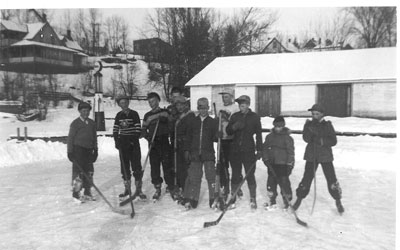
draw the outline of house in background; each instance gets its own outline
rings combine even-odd
[[[44,21],[35,23],[19,24],[6,20],[1,20],[0,25],[0,70],[25,73],[42,74],[73,74],[90,71],[91,67],[88,62],[88,56],[83,53],[79,45],[70,38],[61,39],[44,17]]]
[[[315,103],[319,103],[326,107],[326,115],[340,117],[346,117],[350,116],[389,119],[396,119],[396,47],[371,49],[330,51],[301,53],[286,53],[251,55],[247,56],[219,57],[214,60],[185,85],[190,88],[192,107],[196,107],[197,98],[206,97],[217,105],[222,105],[222,101],[218,93],[224,88],[229,87],[235,89],[235,96],[248,95],[251,99],[251,108],[261,116],[309,116],[308,109]]]
[[[292,44],[290,40],[289,40],[288,44],[290,44],[290,48],[288,48],[285,46],[279,41],[274,37],[275,38],[270,39],[266,46],[265,47],[261,52],[262,54],[281,53],[291,53],[298,52],[298,49]]]
[[[165,42],[159,38],[149,38],[151,39],[147,39],[135,40],[133,42],[133,54],[138,55],[144,56],[146,61],[164,63],[169,63],[173,55],[173,50],[172,46],[168,43]]]

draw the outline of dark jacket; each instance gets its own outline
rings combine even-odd
[[[142,136],[146,138],[146,139],[150,141],[154,132],[158,120],[160,121],[157,129],[156,136],[166,136],[168,137],[170,133],[169,115],[168,111],[165,109],[158,108],[158,109],[147,112],[144,116],[143,121]]]
[[[312,161],[316,160],[318,163],[325,162],[332,162],[333,160],[332,147],[337,144],[337,140],[334,128],[330,121],[326,121],[324,120],[320,121],[314,120],[307,120],[304,126],[303,131],[303,139],[307,144],[304,156],[304,160],[308,161]]]
[[[188,127],[184,146],[184,150],[190,152],[192,162],[193,161],[215,161],[214,141],[217,141],[217,134],[218,124],[215,119],[208,116],[202,121],[201,120],[200,115],[199,115],[190,120],[190,124]]]
[[[194,113],[195,112],[189,111],[188,112],[181,114],[178,118],[175,123],[176,135],[177,139],[177,143],[183,145],[186,138],[187,131],[191,121],[193,119],[196,117]]]
[[[244,114],[240,112],[237,112],[233,114],[226,129],[227,133],[230,135],[234,135],[233,141],[231,145],[232,152],[247,152],[262,151],[262,143],[261,126],[260,117],[255,113],[249,110],[247,114]],[[234,124],[238,122],[244,125],[242,129],[236,129]],[[254,133],[256,136],[256,144],[254,141],[253,137]]]
[[[262,157],[263,161],[270,161],[272,164],[289,165],[293,166],[295,158],[294,143],[293,139],[290,135],[290,130],[285,127],[279,132],[272,128],[272,132],[266,136],[265,141],[263,145]]]

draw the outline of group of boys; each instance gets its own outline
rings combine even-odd
[[[257,209],[255,168],[257,160],[261,159],[268,168],[267,193],[269,200],[265,205],[266,209],[276,208],[277,186],[280,185],[285,209],[289,206],[292,196],[289,177],[294,166],[294,142],[282,116],[276,117],[273,123],[274,127],[262,143],[261,118],[250,109],[250,98],[245,94],[234,100],[233,90],[225,90],[219,93],[224,104],[216,111],[215,119],[209,116],[210,106],[209,100],[203,97],[197,100],[197,115],[190,109],[188,101],[179,89],[175,88],[171,92],[172,104],[167,108],[160,108],[160,96],[153,91],[146,96],[151,110],[145,114],[142,123],[137,112],[129,108],[129,97],[123,96],[116,100],[122,110],[116,114],[113,130],[115,147],[119,152],[122,178],[126,189],[119,195],[122,199],[128,196],[138,197],[143,200],[148,199],[142,190],[142,181],[144,169],[141,163],[141,152],[139,139],[144,138],[148,141],[151,172],[151,181],[155,189],[153,199],[158,200],[162,193],[161,189],[163,181],[167,184],[166,191],[170,193],[172,198],[189,210],[198,207],[203,167],[208,185],[209,207],[223,209],[227,203],[234,209],[236,198],[243,195],[241,187],[245,178],[248,185],[251,209]],[[334,171],[332,149],[336,144],[336,135],[331,122],[324,120],[324,109],[316,103],[310,110],[314,119],[306,121],[303,131],[303,139],[308,143],[304,158],[306,162],[304,176],[296,191],[297,199],[292,208],[296,210],[308,193],[318,164],[321,164],[327,181],[330,194],[336,201],[337,208],[340,213],[344,211],[341,201],[341,190]],[[94,122],[87,117],[91,108],[89,104],[82,103],[77,107],[81,115],[71,125],[68,140],[68,157],[73,163],[73,183],[83,181],[84,199],[93,199],[90,189],[93,179],[93,163],[97,158],[97,142]],[[216,172],[216,161],[214,145],[217,140],[220,144],[218,148],[220,168]],[[81,199],[79,187],[73,187],[73,198]],[[135,180],[135,193],[131,193],[131,175]],[[215,193],[215,187],[219,183],[221,188]],[[82,178],[79,173],[83,171],[87,173]],[[222,195],[222,201],[218,199],[217,195]],[[245,171],[245,176],[242,175],[242,167]],[[161,165],[163,172],[163,179],[161,175]],[[232,174],[230,179],[229,166]]]

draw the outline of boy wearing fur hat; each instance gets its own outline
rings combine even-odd
[[[304,156],[304,160],[306,160],[304,175],[296,191],[297,199],[293,206],[293,210],[297,210],[300,205],[302,200],[308,195],[313,178],[315,178],[315,173],[319,164],[321,164],[328,186],[329,194],[335,199],[337,210],[341,214],[345,211],[341,202],[342,191],[336,176],[333,164],[333,158],[332,147],[337,144],[337,140],[334,128],[331,122],[324,119],[324,109],[320,104],[315,104],[307,111],[311,111],[312,115],[312,120],[307,120],[303,129],[303,139],[307,144]]]
[[[129,108],[129,96],[121,96],[117,98],[117,102],[122,110],[118,112],[114,120],[113,135],[115,142],[115,148],[119,150],[122,178],[124,182],[125,190],[118,196],[121,198],[127,197],[131,192],[131,174],[135,179],[135,185],[136,189],[133,195],[134,198],[138,197],[143,200],[147,198],[145,194],[142,191],[142,182],[143,172],[141,164],[141,150],[139,142],[139,138],[141,134],[141,127],[140,118],[137,112]]]
[[[184,153],[187,164],[189,164],[188,175],[186,179],[184,191],[184,203],[187,210],[197,207],[200,195],[201,181],[203,173],[203,167],[204,165],[205,176],[208,183],[209,199],[209,205],[211,208],[214,201],[215,169],[215,160],[214,141],[216,141],[217,129],[218,125],[215,119],[211,118],[208,113],[209,107],[208,99],[203,97],[197,100],[199,115],[191,119],[191,123],[187,130],[186,138],[184,148],[185,152]]]
[[[289,177],[294,166],[294,141],[290,134],[290,130],[285,125],[284,117],[280,116],[274,118],[272,131],[266,136],[264,144],[263,143],[262,158],[264,163],[268,168],[267,191],[267,195],[270,202],[265,204],[265,208],[268,210],[276,209],[277,186],[280,186],[284,204],[284,209],[287,209],[292,198],[292,192]]]
[[[93,181],[93,176],[94,170],[93,163],[97,160],[98,154],[96,124],[89,116],[91,109],[90,103],[82,102],[78,104],[78,109],[80,116],[71,123],[67,141],[67,147],[68,159],[73,163],[72,172],[72,180],[73,192],[72,194],[73,198],[83,201],[88,200],[94,200],[91,191],[91,185]],[[81,172],[80,169],[82,169],[90,179],[89,181]],[[82,187],[84,188],[84,196],[81,196],[80,192]]]

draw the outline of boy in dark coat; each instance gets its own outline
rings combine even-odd
[[[234,101],[238,102],[240,111],[233,114],[227,126],[226,131],[228,135],[234,135],[231,146],[230,161],[232,169],[231,190],[232,194],[238,187],[242,179],[242,165],[246,172],[249,172],[247,180],[250,196],[250,206],[253,210],[257,208],[256,197],[256,190],[255,167],[253,168],[253,164],[256,164],[256,161],[261,158],[262,152],[262,141],[260,117],[249,108],[250,104],[250,97],[246,95],[242,95]],[[253,135],[256,135],[256,142],[254,142]],[[235,201],[236,197],[232,197],[233,201]],[[232,204],[232,208],[235,207],[234,202]]]
[[[184,190],[184,196],[185,206],[188,210],[197,207],[200,195],[201,181],[203,173],[203,167],[204,165],[205,176],[208,183],[209,199],[209,206],[212,207],[214,200],[215,170],[215,160],[214,141],[216,141],[218,123],[208,115],[209,105],[207,98],[201,98],[197,100],[199,115],[192,119],[191,118],[191,123],[187,130],[187,134],[184,148],[185,148],[185,161],[190,164]]]
[[[129,108],[129,96],[121,96],[117,98],[117,102],[122,110],[118,112],[114,120],[113,135],[115,142],[115,146],[119,151],[122,178],[124,182],[125,190],[118,196],[121,198],[128,196],[131,192],[131,175],[134,175],[136,190],[133,196],[138,197],[143,200],[146,199],[146,195],[142,191],[142,182],[143,172],[141,164],[141,150],[139,142],[139,138],[141,134],[141,127],[140,118],[137,112]]]
[[[78,104],[78,109],[80,116],[71,123],[67,141],[67,147],[68,159],[73,163],[72,172],[72,178],[73,192],[72,196],[76,199],[84,201],[87,200],[95,200],[91,193],[91,185],[93,182],[93,176],[94,170],[93,163],[96,161],[98,154],[96,124],[89,116],[91,109],[90,103],[82,102]],[[87,179],[80,171],[81,168],[90,179]],[[81,197],[80,193],[82,186],[84,189],[84,196]]]
[[[302,200],[306,197],[309,192],[312,181],[315,176],[315,173],[319,164],[321,164],[327,183],[330,195],[335,199],[337,208],[340,214],[344,212],[344,209],[341,202],[342,191],[336,177],[333,161],[332,147],[337,144],[337,140],[334,128],[331,122],[324,119],[324,110],[322,106],[318,104],[315,104],[308,110],[312,112],[312,120],[307,120],[303,129],[303,139],[307,144],[304,159],[306,162],[303,178],[300,183],[296,191],[297,199],[293,206],[293,210],[297,210],[300,205]]]
[[[161,188],[163,180],[161,177],[160,165],[162,164],[164,179],[167,185],[167,190],[174,199],[174,173],[170,155],[171,155],[172,151],[171,145],[169,139],[170,131],[169,114],[167,110],[159,108],[160,97],[157,93],[152,92],[147,95],[149,105],[151,110],[144,115],[142,131],[142,136],[146,138],[150,145],[153,135],[155,134],[154,140],[150,149],[149,147],[150,152],[151,180],[156,190],[152,200],[159,200],[161,193]],[[158,120],[159,121],[157,129],[156,128]]]
[[[292,171],[294,164],[295,155],[293,138],[290,135],[290,130],[285,125],[284,117],[278,115],[273,122],[274,127],[271,132],[271,133],[266,136],[263,146],[262,158],[264,163],[268,168],[267,195],[270,199],[269,203],[265,206],[267,210],[276,209],[277,185],[279,184],[284,203],[284,208],[287,209],[289,205],[288,203],[292,198],[292,192],[289,177]]]

